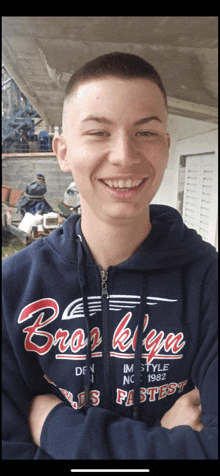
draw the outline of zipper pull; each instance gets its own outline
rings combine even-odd
[[[99,265],[100,272],[101,276],[101,295],[103,299],[109,299],[109,296],[107,288],[107,284],[108,272],[103,270],[101,265]]]

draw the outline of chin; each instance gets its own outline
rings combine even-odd
[[[148,216],[149,204],[144,207],[135,207],[127,206],[123,205],[123,206],[112,207],[109,209],[100,211],[103,217],[105,216],[107,220],[112,221],[124,221],[136,219],[140,218],[144,218]]]

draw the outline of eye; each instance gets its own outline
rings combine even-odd
[[[93,131],[95,132],[90,132],[87,134],[94,136],[103,137],[109,135],[107,132],[101,131]]]
[[[156,136],[158,134],[148,131],[141,131],[137,133],[136,136],[141,137],[139,136],[144,137],[150,137],[148,138]]]

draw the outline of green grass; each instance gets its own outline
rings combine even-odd
[[[25,247],[21,244],[22,245],[14,245],[10,244],[5,246],[3,244],[2,249],[2,259],[4,259],[18,252]]]

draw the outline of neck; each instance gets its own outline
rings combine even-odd
[[[117,221],[105,221],[94,215],[90,208],[89,213],[82,209],[82,213],[81,228],[90,250],[96,264],[101,266],[105,271],[110,266],[114,266],[124,261],[137,251],[137,250],[150,233],[152,227],[149,216],[149,207],[145,212],[145,214],[134,218],[125,222],[123,220]]]

